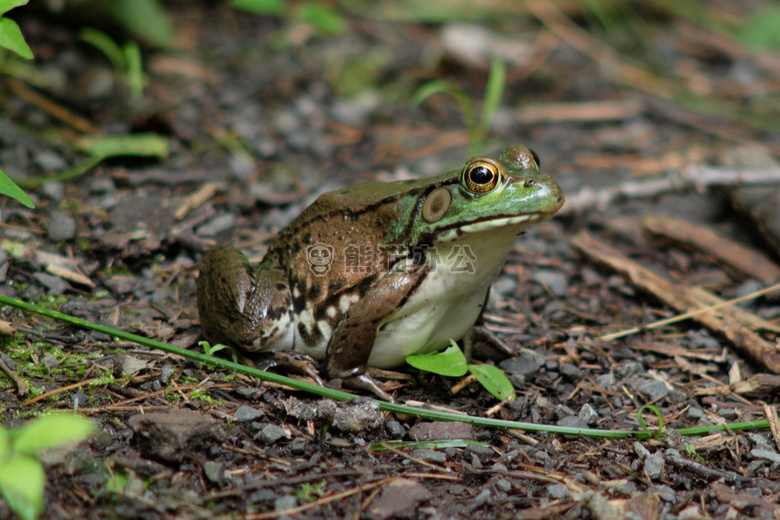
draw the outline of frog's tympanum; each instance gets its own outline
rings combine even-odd
[[[561,189],[549,176],[540,172],[536,154],[520,145],[506,148],[497,160],[483,157],[472,159],[461,169],[429,178],[386,183],[374,182],[324,194],[280,232],[257,267],[253,269],[244,255],[232,246],[218,245],[209,250],[201,262],[197,297],[203,336],[212,343],[224,343],[249,351],[295,350],[324,360],[324,374],[331,379],[341,378],[346,386],[368,390],[388,398],[365,372],[367,367],[389,368],[401,365],[408,355],[437,351],[468,334],[483,310],[491,281],[499,274],[514,239],[530,224],[549,220],[565,202]]]

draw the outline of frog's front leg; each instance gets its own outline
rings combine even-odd
[[[197,284],[197,297],[202,333],[206,341],[236,346],[248,351],[279,350],[292,348],[293,313],[288,281],[286,275],[273,257],[266,257],[254,271],[247,258],[235,247],[223,244],[212,247],[202,259]]]
[[[365,374],[366,368],[377,334],[378,326],[383,319],[400,307],[424,272],[420,269],[418,273],[391,272],[371,286],[365,295],[351,306],[340,320],[329,341],[325,364],[325,375],[331,379],[342,379],[345,386],[356,389],[370,391],[381,398],[393,402],[392,398],[378,386],[372,378]]]

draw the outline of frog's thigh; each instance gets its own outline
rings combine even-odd
[[[400,307],[420,278],[424,274],[421,269],[419,273],[409,273],[399,272],[389,274],[374,284],[362,298],[353,304],[339,322],[331,337],[328,348],[325,368],[327,377],[343,379],[364,373],[377,333],[377,327],[380,321]]]
[[[198,305],[203,336],[212,343],[225,343],[253,351],[288,348],[292,347],[292,329],[291,300],[288,283],[284,271],[268,262],[262,262],[254,272],[245,256],[236,248],[226,245],[218,245],[207,252],[202,261],[198,281]]]

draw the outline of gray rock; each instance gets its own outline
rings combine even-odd
[[[246,405],[242,405],[235,411],[233,417],[236,422],[247,422],[254,421],[264,416],[263,412],[252,407]]]
[[[147,367],[147,362],[141,359],[129,355],[121,357],[118,361],[117,366],[115,366],[115,371],[118,371],[121,377],[129,376],[133,375]]]
[[[584,404],[580,410],[578,417],[584,421],[587,425],[592,426],[598,419],[598,414],[594,408],[589,404]]]
[[[512,375],[522,376],[526,379],[533,377],[539,373],[540,367],[532,356],[521,355],[514,357],[508,358],[500,362],[498,366],[511,377]]]
[[[41,272],[38,272],[33,275],[36,281],[46,288],[48,293],[52,295],[59,295],[64,293],[69,287],[68,283],[60,277]]]
[[[554,407],[552,415],[556,419],[560,419],[568,417],[572,417],[577,415],[574,410],[564,405],[559,404]]]
[[[658,480],[663,474],[665,466],[665,462],[661,453],[657,452],[646,457],[644,461],[644,471],[651,480]]]
[[[298,455],[303,455],[306,451],[307,441],[303,438],[295,438],[290,444],[290,448],[293,454]]]
[[[204,474],[207,480],[220,486],[224,483],[225,475],[225,468],[224,464],[219,462],[213,461],[206,461],[203,465]]]
[[[382,412],[378,404],[375,400],[363,398],[353,399],[346,403],[340,403],[333,417],[332,426],[336,431],[351,433],[357,433],[378,428],[383,422]]]
[[[552,499],[557,499],[567,498],[570,494],[568,489],[565,485],[561,484],[552,484],[547,487],[547,492]]]
[[[780,464],[780,455],[775,451],[768,450],[759,448],[756,448],[750,451],[750,456],[756,459],[760,459],[767,460],[775,464]]]
[[[41,359],[41,363],[50,371],[54,368],[59,365],[59,361],[50,353],[46,353]]]
[[[276,512],[284,511],[295,508],[298,504],[298,500],[295,496],[284,494],[275,499],[274,504],[274,508]],[[291,518],[286,516],[282,518]]]
[[[173,368],[170,364],[166,363],[161,368],[160,382],[164,385],[167,385],[173,372]]]
[[[406,431],[402,425],[398,421],[394,420],[389,420],[386,424],[385,428],[390,436],[394,439],[400,439],[405,435]]]
[[[69,215],[60,211],[52,211],[49,215],[49,222],[46,223],[46,235],[54,242],[59,242],[63,240],[72,240],[76,235],[76,221]]]
[[[76,406],[81,407],[85,407],[91,405],[91,399],[85,394],[81,392],[77,392],[70,395],[70,399]]]
[[[412,456],[416,458],[420,459],[424,461],[436,464],[443,464],[447,461],[447,456],[444,452],[437,450],[425,448],[423,449],[416,449],[412,451]]]
[[[533,279],[537,282],[546,287],[551,291],[553,295],[560,298],[566,296],[569,287],[568,278],[565,273],[555,270],[540,269],[533,272]]]
[[[51,182],[43,184],[40,188],[41,191],[45,196],[54,201],[61,201],[64,196],[64,184],[61,182]]]
[[[505,493],[509,493],[512,489],[512,485],[510,481],[504,478],[500,478],[495,481],[495,486],[501,491]]]
[[[663,381],[655,380],[651,380],[641,384],[636,388],[638,392],[650,401],[655,401],[665,396],[669,393],[669,388]]]
[[[270,444],[274,443],[284,437],[285,433],[284,429],[277,425],[273,424],[267,424],[255,437],[256,439],[266,444]]]
[[[133,442],[146,457],[156,458],[168,462],[180,462],[190,457],[191,452],[200,450],[211,445],[215,442],[221,443],[226,436],[220,423],[214,419],[206,415],[192,411],[182,410],[173,410],[168,412],[148,412],[143,414],[139,413],[130,417],[128,424],[133,431]]]
[[[616,380],[614,374],[610,373],[602,374],[596,377],[596,382],[599,387],[603,389],[608,389],[612,388]]]
[[[44,170],[52,172],[60,170],[64,170],[67,166],[67,161],[58,153],[51,150],[42,150],[35,153],[34,158],[35,164]]]
[[[372,502],[367,511],[370,518],[374,518],[378,520],[383,520],[403,515],[409,512],[413,513],[418,504],[430,500],[433,496],[431,492],[422,484],[414,480],[402,478],[397,478],[382,487],[382,492],[378,499]]]
[[[573,364],[569,363],[563,363],[560,370],[562,375],[571,379],[577,381],[583,378],[583,371]]]
[[[575,416],[569,416],[561,419],[556,422],[556,425],[564,427],[575,428],[579,428],[584,429],[588,427],[587,423],[579,417]]]

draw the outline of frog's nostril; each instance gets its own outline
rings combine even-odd
[[[529,179],[525,181],[524,186],[527,188],[529,188],[535,185],[535,181],[531,179]]]

